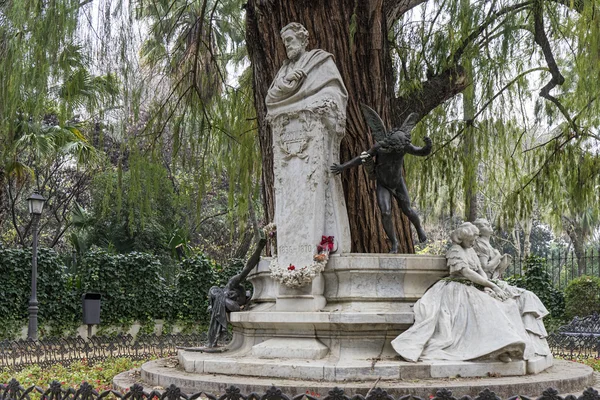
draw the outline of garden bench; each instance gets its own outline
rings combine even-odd
[[[589,336],[600,337],[600,315],[596,313],[588,316],[582,317],[575,317],[569,324],[561,326],[558,330],[557,333],[561,335],[568,336],[573,336],[577,337],[582,336]]]
[[[554,356],[561,356],[569,359],[580,358],[600,358],[600,317],[597,313],[584,317],[575,317],[569,324],[561,326],[558,330],[550,334],[547,339],[550,347]]]

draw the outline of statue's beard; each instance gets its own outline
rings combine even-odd
[[[299,45],[298,47],[289,48],[286,53],[288,58],[289,59],[293,61],[297,61],[301,55],[302,49]]]

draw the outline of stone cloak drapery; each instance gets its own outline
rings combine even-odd
[[[339,146],[345,131],[347,92],[333,59],[332,55],[322,50],[316,49],[302,54],[296,62],[286,60],[272,83],[266,98],[267,118],[271,125],[273,133],[275,212],[274,221],[277,226],[277,256],[279,265],[285,268],[291,265],[298,269],[311,263],[322,235],[334,236],[336,253],[350,252],[350,231],[340,177],[329,173],[329,166],[339,162]],[[302,70],[302,79],[290,82],[284,78],[295,70]]]
[[[342,112],[345,121],[345,113],[347,102],[347,93],[340,74],[333,59],[333,55],[322,50],[316,49],[303,54],[296,63],[286,60],[272,83],[265,100],[268,112],[268,119],[271,120],[281,114],[316,108],[324,104],[326,100],[331,101],[337,105],[338,110]],[[304,72],[305,78],[299,81],[288,82],[284,78],[291,72],[298,69]],[[340,126],[341,130],[346,126]]]

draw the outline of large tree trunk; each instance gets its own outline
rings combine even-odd
[[[390,106],[394,96],[392,66],[386,39],[387,31],[386,13],[383,0],[329,0],[283,1],[249,0],[247,6],[247,45],[254,74],[255,97],[263,162],[263,177],[262,181],[266,220],[272,221],[274,213],[272,132],[265,122],[266,110],[264,100],[271,82],[286,56],[280,37],[280,29],[291,22],[299,22],[306,27],[310,35],[308,49],[320,48],[333,54],[349,94],[346,135],[341,146],[341,161],[345,162],[369,148],[372,142],[360,109],[360,103],[365,103],[375,109],[386,123],[390,125]],[[352,237],[352,252],[386,252],[389,248],[387,238],[382,228],[380,214],[377,207],[374,182],[368,180],[365,169],[361,167],[344,171],[342,177]],[[409,253],[414,252],[409,221],[395,209],[396,226],[400,243],[400,252]],[[394,120],[403,117],[396,114]],[[404,109],[403,115],[411,111]]]

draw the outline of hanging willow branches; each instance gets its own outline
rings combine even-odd
[[[277,26],[252,25],[253,21],[272,21],[283,24],[299,19],[309,27],[314,41],[328,45],[339,63],[356,63],[340,68],[351,94],[348,131],[341,154],[361,145],[356,103],[366,95],[390,122],[398,126],[409,112],[417,112],[423,120],[415,129],[415,141],[426,135],[434,138],[435,150],[426,163],[407,160],[407,179],[422,206],[459,214],[466,193],[475,189],[486,200],[480,214],[492,211],[497,220],[510,224],[551,203],[546,216],[558,226],[570,213],[594,208],[595,194],[600,186],[599,128],[600,58],[600,10],[593,0],[502,0],[476,2],[461,0],[370,1],[338,0],[329,3],[222,0],[53,1],[9,0],[0,3],[0,136],[2,159],[0,174],[3,189],[12,170],[24,177],[35,175],[33,160],[51,159],[56,152],[68,150],[84,166],[87,152],[95,150],[105,154],[103,168],[115,178],[105,185],[104,209],[146,222],[164,193],[165,179],[185,213],[173,223],[194,232],[204,217],[202,196],[218,185],[228,189],[228,215],[245,222],[259,194],[260,175],[270,173],[269,130],[260,116],[264,109],[260,95],[268,84],[271,65],[281,65]],[[357,210],[369,203],[367,193],[358,200]],[[370,73],[363,82],[355,83],[361,69]],[[248,66],[246,44],[255,46]],[[50,128],[61,130],[61,135],[50,135]],[[373,53],[381,62],[368,63]],[[462,93],[469,97],[468,102],[459,102]],[[473,109],[463,114],[464,104]],[[87,127],[74,125],[87,120]],[[313,6],[321,15],[311,15]]]
[[[462,65],[465,59],[473,60],[473,74],[464,78],[476,88],[476,112],[471,120],[462,120],[458,102],[451,101],[430,113],[420,126],[420,134],[433,136],[437,146],[424,171],[415,170],[416,166],[407,167],[412,182],[419,185],[422,204],[436,205],[451,214],[461,208],[459,199],[467,184],[462,178],[468,173],[478,181],[479,192],[486,198],[494,198],[479,212],[491,214],[506,225],[511,225],[541,209],[556,226],[561,226],[561,217],[577,210],[587,210],[593,206],[600,181],[600,160],[598,156],[599,105],[596,100],[599,87],[599,10],[594,2],[584,1],[571,3],[537,0],[519,3],[496,1],[479,7],[469,4],[467,10],[460,10],[460,2],[446,1],[434,6],[428,2],[398,23],[397,31],[402,33],[396,51],[401,71],[398,82],[400,103],[422,87],[422,82],[432,79],[445,69]],[[466,171],[461,149],[465,129],[473,125],[476,138],[475,172]],[[465,24],[472,27],[466,35],[461,29]],[[423,49],[417,53],[410,50],[416,48]]]

